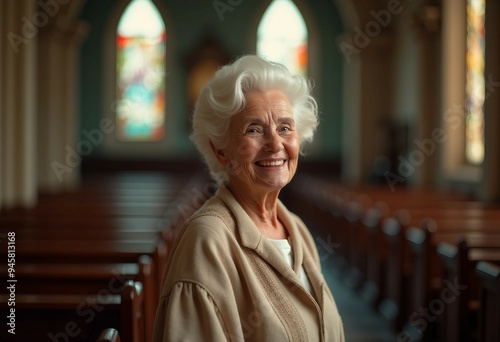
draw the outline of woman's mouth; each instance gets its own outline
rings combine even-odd
[[[260,161],[256,163],[258,166],[265,167],[275,167],[284,165],[285,161],[286,160],[275,160],[273,161]]]

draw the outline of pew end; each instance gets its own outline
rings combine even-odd
[[[478,342],[492,342],[500,340],[500,263],[496,264],[482,261],[477,264],[475,269],[477,274],[480,279],[480,308],[478,318]]]
[[[121,342],[121,340],[119,334],[117,330],[113,328],[105,328],[107,329],[103,330],[96,341],[97,342]]]
[[[139,282],[127,281],[121,294],[121,300],[120,317],[121,337],[124,341],[139,342],[143,341],[144,337],[144,314],[142,309],[144,300],[143,284]]]

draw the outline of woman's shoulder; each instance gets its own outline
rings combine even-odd
[[[209,198],[206,202],[189,217],[184,224],[185,228],[196,229],[201,226],[217,229],[225,226],[227,231],[233,231],[235,223],[233,216],[229,209],[219,197],[214,196]]]
[[[238,244],[234,237],[234,221],[229,210],[220,199],[215,196],[210,198],[186,220],[183,228],[177,238],[174,248],[173,254],[178,256],[184,260],[191,258],[196,258],[196,253],[208,253],[212,252],[220,255],[231,245]]]
[[[211,279],[223,269],[223,265],[228,266],[233,258],[234,251],[239,249],[238,243],[220,216],[218,210],[213,210],[213,206],[204,206],[197,211],[187,220],[185,225],[177,238],[172,251],[166,278],[168,293],[176,282],[193,282],[199,284],[211,284]]]

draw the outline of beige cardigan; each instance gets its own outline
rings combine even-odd
[[[166,341],[259,341],[344,341],[343,327],[335,302],[322,274],[317,250],[310,234],[301,220],[295,215],[289,212],[282,203],[278,202],[278,217],[287,229],[293,250],[293,270],[286,262],[279,252],[259,231],[253,222],[226,187],[221,187],[187,222],[176,243],[168,268],[155,318],[153,342]],[[311,283],[314,296],[305,290],[297,274],[302,264]]]

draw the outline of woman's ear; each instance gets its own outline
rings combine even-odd
[[[214,154],[221,164],[225,166],[227,165],[229,161],[227,157],[225,155],[223,150],[221,149],[216,148],[213,142],[210,139],[209,143],[212,150]]]

